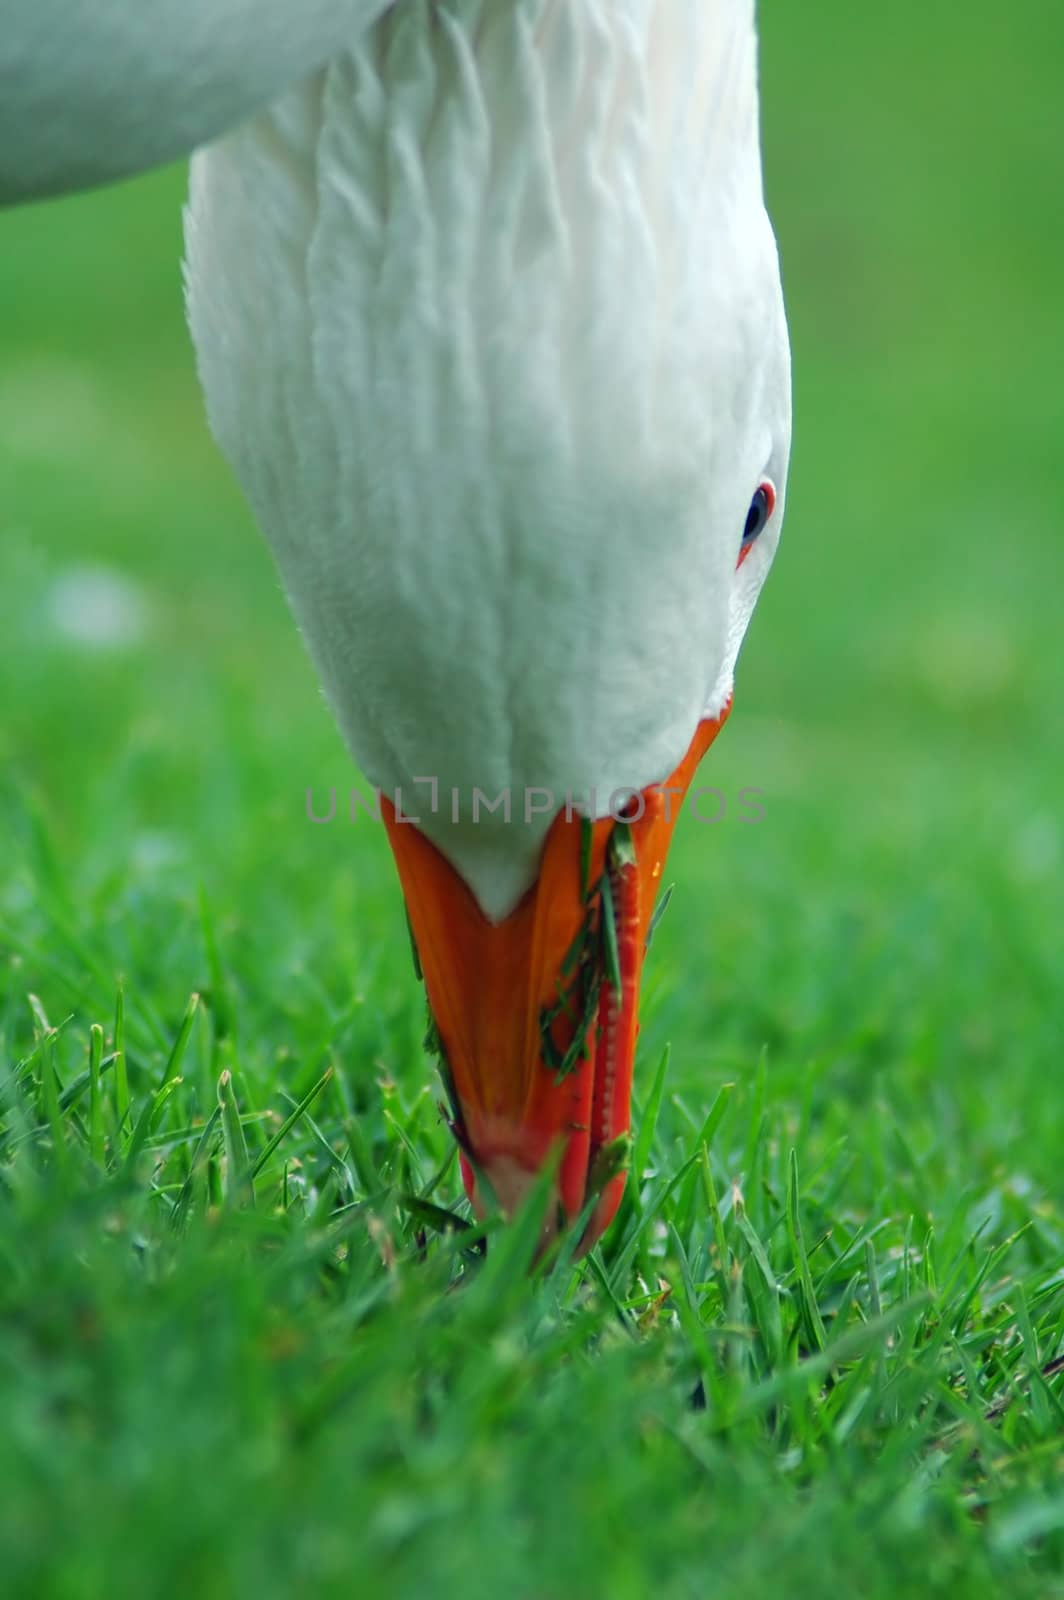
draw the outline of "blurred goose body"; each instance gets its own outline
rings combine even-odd
[[[0,205],[78,190],[122,178],[183,155],[221,133],[330,58],[386,9],[387,0],[128,0],[5,0],[0,38]]]

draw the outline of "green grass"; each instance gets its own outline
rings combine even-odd
[[[459,1204],[393,870],[379,829],[306,823],[304,788],[348,787],[352,775],[245,509],[206,437],[179,305],[179,174],[0,218],[0,1409],[0,1549],[5,1594],[49,1597],[332,1594],[573,1596],[1064,1595],[1064,1144],[1060,1129],[1064,764],[1059,453],[1064,404],[1054,362],[1064,328],[1059,288],[1063,15],[1046,4],[1011,21],[983,0],[964,19],[905,0],[890,23],[833,0],[812,15],[764,0],[765,147],[795,339],[797,430],[787,535],[742,662],[735,717],[704,769],[707,784],[763,789],[765,821],[681,829],[670,871],[678,890],[653,944],[637,1075],[637,1163],[619,1220],[589,1262],[526,1272],[536,1214],[489,1236],[438,1234],[422,1204]],[[134,583],[142,626],[124,646],[89,648],[56,626],[57,584],[86,564]]]

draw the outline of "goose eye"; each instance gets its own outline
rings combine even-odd
[[[751,502],[744,527],[738,564],[740,565],[772,516],[775,503],[775,492],[771,482],[765,481],[757,489]]]

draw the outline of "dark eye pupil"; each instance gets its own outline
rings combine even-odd
[[[743,534],[743,546],[746,547],[758,537],[767,522],[769,513],[769,503],[768,494],[764,486],[760,486],[754,495],[748,513]]]

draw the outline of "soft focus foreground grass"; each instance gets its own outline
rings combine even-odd
[[[447,1162],[393,870],[376,829],[308,825],[303,790],[348,786],[350,772],[245,511],[205,436],[179,309],[179,174],[0,220],[0,672],[3,1189],[0,1193],[0,1535],[5,1594],[342,1593],[672,1594],[1064,1594],[1064,1442],[1058,1361],[1064,1350],[1064,1192],[1060,1111],[1062,857],[1059,461],[1060,227],[1047,200],[1064,178],[1057,95],[1064,25],[1048,4],[1007,18],[985,3],[954,15],[907,1],[885,22],[848,7],[763,7],[767,161],[794,325],[798,427],[787,536],[743,661],[735,719],[703,772],[724,794],[760,787],[765,821],[685,827],[672,862],[679,889],[652,952],[638,1081],[643,1159],[618,1223],[591,1264],[526,1281],[527,1222],[492,1238],[487,1261],[404,1207]],[[121,978],[130,1112],[123,1120],[113,1012]],[[82,639],[93,567],[103,643]],[[90,1024],[101,1024],[99,1094],[88,1083]],[[456,1203],[453,1165],[431,1199]]]

